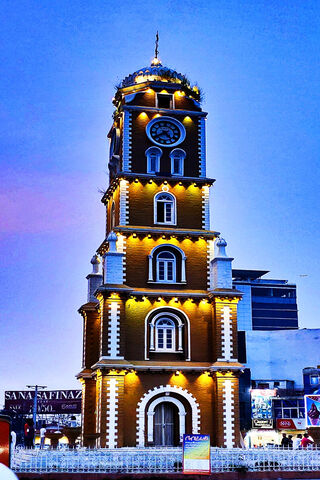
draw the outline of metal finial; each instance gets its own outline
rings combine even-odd
[[[158,30],[156,34],[155,49],[155,57],[157,60],[158,56],[159,50],[158,52],[159,39]]]

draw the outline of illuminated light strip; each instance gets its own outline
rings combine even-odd
[[[224,439],[224,446],[227,448],[233,448],[235,439],[234,428],[234,422],[235,418],[234,413],[234,396],[232,386],[232,380],[224,380],[223,385],[223,417]]]
[[[200,117],[198,125],[198,139],[199,145],[198,149],[200,160],[199,170],[200,172],[200,177],[206,177],[206,132],[205,117]]]
[[[131,143],[132,125],[131,127],[132,121],[132,115],[131,111],[126,110],[124,111],[123,132],[123,171],[126,172],[130,172],[131,170],[131,161],[132,147]]]
[[[207,240],[207,284],[208,288],[213,288],[213,285],[211,285],[211,261],[214,257],[214,240]]]
[[[210,219],[209,198],[209,188],[205,185],[202,189],[202,225],[204,229],[209,230],[210,230]]]
[[[107,400],[106,423],[106,444],[107,448],[117,448],[118,428],[118,387],[116,378],[110,378],[107,382]]]

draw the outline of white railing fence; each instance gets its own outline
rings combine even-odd
[[[12,469],[16,472],[44,473],[53,472],[126,473],[178,473],[182,471],[182,450],[179,446],[170,448],[136,448],[102,449],[52,450],[32,450],[17,448],[12,455]],[[320,449],[305,450],[259,449],[233,449],[211,448],[211,472],[249,471],[315,471],[320,470]]]

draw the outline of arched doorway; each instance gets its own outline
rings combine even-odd
[[[177,406],[173,403],[169,402],[162,402],[155,406],[154,413],[154,446],[175,446],[179,444],[179,431],[178,410]]]

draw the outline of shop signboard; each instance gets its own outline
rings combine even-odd
[[[305,426],[308,427],[312,426],[313,427],[320,427],[320,395],[305,395],[305,412],[306,422]]]
[[[305,427],[305,419],[303,418],[284,418],[286,419],[281,418],[277,418],[276,421],[276,428],[279,430],[303,430]]]
[[[272,397],[276,396],[276,389],[251,389],[251,415],[252,419],[266,419],[270,420],[273,419],[272,402]]]
[[[77,414],[81,413],[81,400],[82,394],[81,390],[58,390],[52,391],[44,390],[38,392],[37,396],[38,400],[37,404],[38,408],[37,413],[42,414]],[[35,391],[5,391],[5,409],[13,411],[16,413],[25,414],[31,414],[33,410],[34,398]]]
[[[252,419],[252,428],[257,429],[273,429],[273,419]]]
[[[184,434],[183,437],[183,474],[210,474],[210,435]]]

